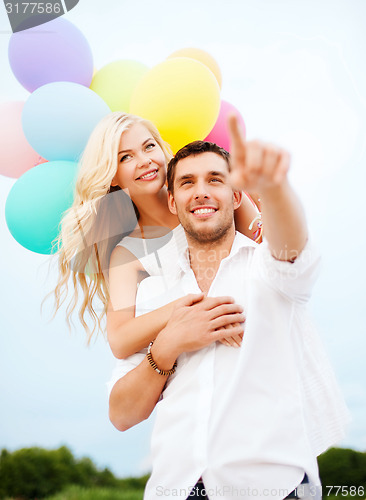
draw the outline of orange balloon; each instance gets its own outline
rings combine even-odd
[[[222,87],[222,76],[221,71],[218,64],[214,58],[207,52],[201,49],[197,48],[185,48],[176,51],[170,55],[169,55],[167,59],[179,57],[186,57],[194,59],[199,61],[208,67],[212,71],[216,78],[221,89]]]

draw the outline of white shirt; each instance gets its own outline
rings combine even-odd
[[[265,242],[259,246],[237,232],[230,255],[223,260],[209,291],[210,296],[230,295],[243,306],[246,319],[244,337],[240,350],[217,342],[200,351],[179,355],[177,371],[169,378],[161,400],[157,405],[152,440],[153,471],[145,490],[145,499],[178,497],[185,499],[201,475],[210,500],[242,498],[283,499],[298,485],[306,471],[313,485],[319,485],[316,455],[343,437],[347,412],[328,362],[306,312],[306,305],[318,272],[319,259],[309,242],[294,264],[274,260]],[[159,307],[182,295],[200,292],[186,255],[181,261],[180,279],[167,291],[161,277],[148,278],[141,283],[136,305],[139,314]],[[146,351],[118,361],[109,388],[122,376],[140,363]],[[146,304],[153,290],[155,297]],[[156,297],[157,288],[163,293]],[[314,495],[320,498],[318,489]]]

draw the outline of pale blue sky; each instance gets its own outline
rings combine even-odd
[[[287,147],[292,153],[292,181],[303,200],[312,230],[323,254],[323,270],[311,303],[312,312],[330,356],[353,417],[344,445],[366,450],[366,372],[364,358],[366,350],[366,322],[364,317],[366,237],[364,231],[364,188],[366,184],[366,74],[364,62],[366,4],[361,0],[234,0],[187,0],[184,4],[168,0],[106,1],[82,0],[66,17],[84,32],[91,46],[97,68],[117,59],[128,58],[153,66],[179,48],[194,46],[207,50],[217,59],[223,74],[222,97],[235,105],[244,117],[249,138],[260,138]],[[66,444],[79,456],[88,455],[101,467],[108,466],[118,475],[140,474],[149,468],[148,456],[150,423],[144,423],[123,434],[116,431],[108,421],[106,386],[114,360],[102,338],[89,348],[84,347],[84,332],[78,322],[72,336],[67,332],[63,311],[50,323],[51,302],[46,304],[43,316],[39,312],[41,300],[56,281],[55,270],[48,271],[49,258],[28,251],[15,242],[7,230],[4,215],[5,200],[14,180],[0,176],[0,302],[1,306],[0,327],[0,446],[12,449],[32,445],[55,447]],[[10,30],[4,7],[0,6],[0,101],[26,100],[28,95],[12,74],[6,57]]]

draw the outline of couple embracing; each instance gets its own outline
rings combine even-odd
[[[232,155],[212,143],[197,141],[183,148],[172,158],[155,128],[145,120],[115,112],[102,121],[92,136],[85,151],[78,179],[75,203],[63,220],[59,254],[61,275],[56,297],[60,298],[62,287],[72,273],[84,292],[82,319],[86,309],[95,313],[91,300],[97,295],[104,301],[109,344],[118,360],[110,383],[110,419],[118,429],[125,430],[147,418],[156,406],[156,418],[152,439],[153,470],[145,491],[145,499],[164,497],[224,499],[243,498],[322,498],[316,456],[342,437],[347,413],[326,357],[305,309],[318,272],[319,258],[310,240],[302,207],[288,180],[289,155],[276,147],[258,142],[244,142],[235,117],[231,118]],[[264,237],[263,244],[253,241],[258,235],[252,221],[259,220],[258,209],[242,189],[260,199]],[[92,281],[84,277],[87,265],[91,269]]]

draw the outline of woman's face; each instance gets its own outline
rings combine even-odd
[[[129,194],[132,199],[139,195],[158,193],[165,183],[166,177],[166,161],[163,151],[153,137],[150,131],[142,123],[136,123],[129,129],[122,133],[120,141],[118,157],[118,167],[111,186],[117,185],[123,189],[127,189]]]

